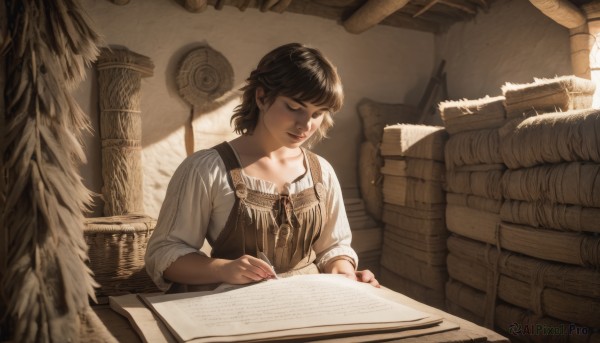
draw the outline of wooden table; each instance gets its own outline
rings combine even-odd
[[[457,324],[461,327],[456,330],[400,339],[391,339],[392,342],[410,343],[425,342],[504,342],[509,343],[510,341],[506,338],[493,331],[425,304],[421,303],[403,295],[399,295],[404,298],[403,303],[421,311],[440,316],[446,320]],[[108,329],[119,342],[124,342],[141,343],[142,341],[132,327],[127,319],[114,311],[107,305],[97,305],[92,308]]]

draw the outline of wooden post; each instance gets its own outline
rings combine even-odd
[[[572,67],[572,71],[574,75],[582,78],[591,79],[590,56],[591,48],[593,44],[593,37],[589,31],[588,25],[582,25],[581,27],[570,29],[571,62]]]
[[[104,216],[124,215],[131,213],[143,213],[142,183],[143,179],[141,161],[141,113],[140,109],[141,91],[141,78],[152,76],[154,66],[149,58],[132,52],[126,49],[103,49],[97,63],[99,88],[99,101],[101,113],[100,124],[100,131],[102,142],[102,163],[103,187],[102,191],[105,203],[104,210]]]
[[[351,17],[344,21],[343,25],[348,32],[357,34],[363,32],[379,23],[393,13],[405,6],[410,0],[370,0],[353,13]]]
[[[596,108],[600,108],[600,1],[593,1],[582,6],[587,19],[590,38],[589,65],[591,75],[591,79],[596,85],[596,90],[594,94],[592,107]]]

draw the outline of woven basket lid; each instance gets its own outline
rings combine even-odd
[[[234,75],[232,67],[228,61],[222,54],[208,46],[204,46],[191,51],[181,60],[176,80],[179,92],[182,98],[192,105],[198,107],[202,107],[224,95],[227,92],[232,89],[234,80]]]

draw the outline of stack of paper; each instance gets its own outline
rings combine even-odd
[[[131,295],[111,298],[111,308],[127,316],[134,322],[147,319],[143,329],[137,324],[138,331],[146,342],[169,341],[171,335],[181,342],[214,342],[255,341],[353,336],[378,332],[394,332],[395,337],[418,335],[454,329],[457,325],[441,325],[442,319],[404,305],[394,300],[394,293],[386,289],[380,289],[336,275],[321,274],[296,276],[283,279],[260,282],[249,286],[234,287],[224,291],[202,292],[152,296],[141,296],[142,300],[159,320],[151,329],[148,310],[139,302],[135,303]],[[159,335],[161,323],[170,330]],[[149,337],[150,333],[158,336]]]

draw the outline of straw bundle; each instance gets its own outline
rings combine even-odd
[[[421,217],[420,210],[411,209],[411,208],[386,204],[383,211],[383,222],[406,231],[428,235],[438,235],[446,233],[446,221],[442,218],[429,218],[425,213],[425,218]],[[390,209],[391,207],[399,208],[397,210]],[[443,213],[445,212],[441,211],[439,212]]]
[[[450,278],[459,281],[464,284],[474,288],[491,294],[493,291],[492,287],[494,287],[493,282],[490,283],[489,280],[493,280],[493,278],[489,278],[491,271],[486,266],[471,260],[458,258],[453,254],[449,252],[447,259],[447,268]]]
[[[546,201],[552,203],[571,204],[589,207],[600,207],[600,164],[574,162],[554,165],[546,165],[506,171],[502,179],[503,196],[509,199],[527,201]]]
[[[579,232],[583,231],[600,233],[600,209],[591,207],[583,207],[576,205],[554,204],[543,202],[528,202],[512,200],[505,200],[500,211],[500,216],[503,221],[535,227],[540,227],[565,231],[575,231]]]
[[[386,226],[384,233],[383,245],[387,248],[384,248],[389,251],[396,251],[410,256],[417,260],[418,260],[429,266],[444,266],[446,262],[446,249],[445,244],[436,246],[424,244],[418,245],[414,245],[414,241],[409,242],[402,239],[402,237],[396,234]]]
[[[357,106],[359,115],[362,121],[363,134],[366,140],[375,146],[379,146],[382,141],[383,131],[385,126],[400,123],[416,123],[419,118],[419,111],[413,106],[401,104],[389,104],[377,102],[369,99],[362,99]]]
[[[553,231],[544,229],[537,229],[530,227],[502,222],[499,229],[500,245],[504,248],[530,256],[546,260],[574,264],[584,266],[600,266],[600,237],[586,235],[577,233]],[[545,243],[542,245],[538,244],[541,242]]]
[[[407,206],[401,206],[390,204],[384,204],[384,213],[387,211],[389,218],[393,218],[397,215],[401,215],[421,219],[432,219],[430,220],[439,219],[445,219],[445,204],[423,204],[424,206],[409,207]]]
[[[578,161],[589,161],[600,162],[600,138],[597,134],[600,130],[600,110],[579,110],[562,113],[553,113],[537,117],[533,117],[506,127],[501,131],[503,144],[500,150],[504,163],[511,169],[530,167],[546,163],[554,163]]]
[[[591,107],[595,86],[594,82],[573,76],[564,76],[551,79],[534,79],[534,82],[527,84],[515,84],[507,83],[502,86],[502,91],[505,98],[505,107],[508,118],[517,118],[533,116],[539,113],[558,112],[562,112],[575,109],[585,109]]]
[[[487,96],[481,99],[471,100],[445,101],[440,103],[439,106],[440,113],[446,129],[450,135],[465,131],[476,130],[499,128],[506,122],[506,115],[504,107],[504,102],[505,98],[503,96],[491,97]]]
[[[381,219],[383,202],[383,196],[381,186],[382,180],[383,178],[380,172],[380,170],[383,164],[383,160],[379,154],[377,147],[368,141],[362,143],[361,146],[359,156],[359,184],[362,197],[365,201],[367,211],[376,219]]]
[[[596,315],[600,309],[600,300],[591,298],[574,295],[554,289],[529,284],[515,279],[506,275],[501,274],[498,279],[497,290],[498,298],[516,306],[529,309],[540,315],[547,314],[556,318],[593,327],[600,327],[600,317]],[[482,265],[466,260],[458,258],[451,253],[448,257],[448,272],[451,277],[472,287],[487,292],[488,285],[487,274],[492,271]]]
[[[126,49],[103,49],[98,61],[99,102],[101,113],[100,121],[102,144],[102,153],[103,195],[105,203],[104,212],[105,216],[111,216],[143,212],[143,200],[142,187],[143,179],[141,161],[141,78],[151,76],[154,66],[149,58],[132,52]]]
[[[486,301],[486,294],[455,280],[449,279],[445,287],[447,304],[451,303],[453,305],[449,307],[449,312],[459,316],[462,312],[461,310],[466,311],[468,315],[472,317],[476,323],[482,325],[484,321]]]
[[[420,125],[398,124],[385,127],[382,141],[380,149],[383,156],[400,156],[434,160],[439,161],[444,161],[444,146],[448,137],[447,133],[443,127]]]
[[[357,212],[364,213],[365,207],[363,199],[359,197],[344,197],[343,202],[344,202],[344,206],[348,215],[352,213]],[[347,193],[343,192],[344,196]]]
[[[86,265],[87,249],[82,232],[83,210],[91,203],[89,193],[82,184],[78,165],[85,157],[80,141],[80,132],[88,127],[87,118],[69,92],[84,78],[86,65],[90,64],[98,54],[99,37],[90,26],[88,19],[77,2],[60,0],[52,1],[28,0],[3,2],[2,6],[6,13],[7,32],[3,54],[6,70],[6,85],[3,96],[6,106],[4,134],[1,138],[0,173],[3,177],[0,212],[1,268],[0,272],[2,320],[0,330],[4,339],[15,342],[57,342],[80,341],[115,341],[89,308],[89,297],[94,297],[94,282]]]
[[[452,232],[478,241],[492,244],[496,244],[496,232],[498,229],[500,222],[499,214],[482,211],[476,209],[460,206],[448,204],[446,210],[446,221],[448,230]]]
[[[445,148],[445,162],[447,170],[453,170],[461,166],[467,165],[490,164],[499,164],[504,163],[500,154],[500,143],[498,130],[492,129],[490,130],[483,130],[464,132],[453,135],[448,139]]]
[[[451,314],[464,319],[481,326],[484,326],[484,320],[482,317],[475,314],[464,308],[452,301],[446,298],[446,311]],[[515,342],[514,340],[510,342]],[[445,296],[448,297],[448,294]]]
[[[431,235],[407,230],[391,225],[386,225],[385,230],[385,237],[391,241],[400,241],[417,249],[430,252],[446,251],[446,240],[448,236],[447,231],[439,235]]]
[[[416,209],[388,204],[384,204],[383,222],[410,232],[432,235],[438,235],[446,232],[445,215],[445,206],[441,203],[437,208],[430,210]]]
[[[446,176],[447,182],[446,187],[446,191],[450,193],[457,193],[474,195],[497,200],[502,199],[502,190],[501,183],[504,172],[501,170],[491,170],[487,171],[475,171],[471,172],[455,171],[447,171]]]
[[[447,204],[455,205],[465,207],[476,209],[482,211],[496,213],[500,213],[503,205],[503,201],[493,199],[485,198],[473,195],[452,193],[446,193],[446,200]]]
[[[389,245],[384,245],[381,257],[381,265],[395,274],[429,288],[442,291],[444,290],[444,285],[448,277],[445,266],[430,266],[417,259],[407,254],[401,253],[394,249],[389,249]]]
[[[381,267],[381,274],[380,281],[382,285],[416,300],[437,308],[444,309],[445,307],[445,300],[444,293],[418,284],[395,274],[384,267]]]
[[[128,215],[126,216],[119,216],[95,218],[89,218],[84,221],[84,236],[89,249],[90,266],[100,286],[96,291],[97,296],[108,296],[132,293],[140,293],[157,292],[158,290],[145,271],[144,257],[148,240],[154,230],[156,219],[143,215]]]
[[[476,262],[490,269],[497,268],[499,272],[521,281],[533,284],[540,283],[545,287],[549,287],[573,294],[600,299],[600,273],[592,269],[567,264],[555,263],[519,255],[505,251],[500,251],[495,247],[457,236],[450,236],[448,240],[448,251],[458,258]]]
[[[440,182],[422,180],[413,178],[394,176],[389,176],[389,175],[384,178],[383,187],[383,202],[391,204],[405,206],[418,203],[434,204],[445,203],[445,195]]]
[[[447,205],[447,219],[448,231],[482,242],[492,244],[511,251],[546,260],[586,266],[600,266],[600,238],[576,233],[553,231],[500,222],[499,215],[459,206]],[[539,242],[545,242],[541,246]]]
[[[344,198],[344,204],[349,223],[352,230],[361,229],[369,229],[377,226],[377,223],[373,219],[373,218],[366,213],[365,205],[363,199],[357,197],[353,198]],[[344,192],[345,196],[347,194]]]
[[[410,177],[433,181],[445,181],[445,168],[443,163],[437,162],[432,160],[412,158],[402,159],[398,159],[386,158],[384,161],[384,165],[381,169],[381,173],[384,175]]]

